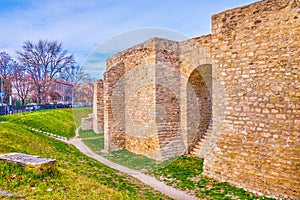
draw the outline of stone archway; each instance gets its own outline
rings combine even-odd
[[[180,73],[181,75],[180,92],[181,120],[181,130],[185,145],[186,152],[190,152],[200,139],[210,123],[212,124],[212,63],[210,55],[207,48],[203,48],[201,42],[192,39],[180,44]],[[205,37],[209,39],[209,36]]]
[[[211,95],[212,81],[212,70],[211,65],[207,64],[208,65],[202,65],[194,69],[190,75],[187,81],[186,87],[187,103],[187,145],[188,143],[187,149],[189,153],[193,148],[194,148],[198,141],[204,138],[206,132],[211,122],[212,112],[212,99]]]

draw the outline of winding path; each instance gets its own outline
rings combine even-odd
[[[112,168],[136,178],[145,184],[157,190],[174,199],[183,200],[197,200],[197,198],[193,196],[189,195],[182,191],[181,191],[169,186],[153,177],[142,173],[136,170],[130,169],[110,161],[95,153],[88,147],[85,145],[79,137],[79,130],[80,126],[76,130],[76,136],[68,141],[68,143],[73,145],[83,153],[88,156]]]

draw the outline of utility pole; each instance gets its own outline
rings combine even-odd
[[[44,104],[43,103],[42,100],[43,102],[43,97],[42,92],[43,92],[41,84],[39,87],[40,93],[40,98],[39,96],[40,100],[40,105]]]
[[[1,107],[3,104],[3,100],[4,96],[3,91],[4,80],[2,76],[0,76],[0,80],[1,90]]]

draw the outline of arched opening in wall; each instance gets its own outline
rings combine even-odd
[[[199,141],[203,140],[205,138],[211,122],[212,114],[212,97],[211,93],[212,87],[212,65],[206,64],[197,67],[193,70],[188,79],[186,91],[187,91],[187,136],[188,152],[192,151]]]

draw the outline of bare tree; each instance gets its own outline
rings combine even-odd
[[[18,64],[17,62],[13,60],[11,56],[6,52],[0,52],[0,77],[2,77],[0,81],[1,91],[2,92],[4,92],[4,96],[3,100],[7,101],[8,100],[8,96],[11,95],[11,82],[12,72],[14,69]]]
[[[88,79],[85,80],[75,84],[74,89],[74,98],[76,102],[92,102],[93,100],[93,94],[94,88],[93,79],[88,78]]]
[[[17,65],[13,68],[12,73],[11,82],[14,88],[16,89],[18,97],[21,99],[22,105],[24,105],[27,98],[31,89],[32,85],[32,80],[31,80],[29,75],[26,72],[26,68],[20,65]]]
[[[82,66],[81,68],[77,68],[76,73],[73,73],[73,97],[75,102],[92,102],[93,97],[94,83],[95,79],[92,78],[89,74],[85,73],[85,71]]]
[[[4,79],[8,79],[11,73],[11,71],[16,63],[12,58],[7,52],[0,52],[0,73]]]
[[[80,75],[81,74],[83,70],[82,71],[82,67],[78,66],[67,66],[69,67],[65,67],[60,73],[61,78],[67,82],[70,83],[74,83],[78,82]]]
[[[58,41],[39,40],[36,44],[30,41],[26,41],[22,47],[24,52],[18,51],[17,50],[18,58],[25,67],[33,82],[34,88],[39,96],[39,103],[43,103],[42,98],[43,100],[43,93],[48,93],[47,89],[55,77],[56,78],[60,78],[61,74],[66,68],[75,64],[74,55],[67,55],[67,50],[64,50],[61,43],[56,42]]]
[[[93,92],[94,80],[89,74],[85,73],[83,66],[70,66],[72,67],[65,68],[62,78],[73,85],[73,87],[72,92],[74,100],[77,101],[84,99],[86,99],[83,101],[87,101],[87,99],[89,99],[93,98]]]

